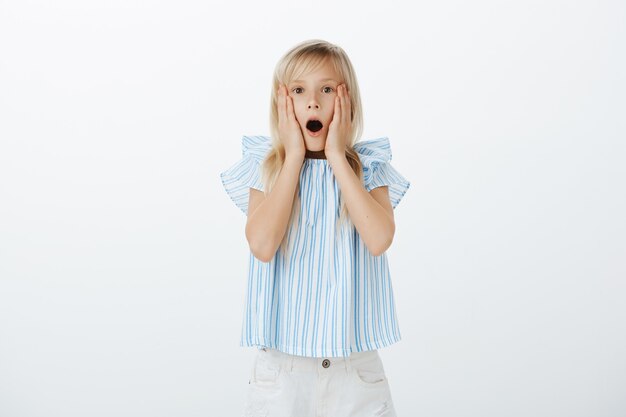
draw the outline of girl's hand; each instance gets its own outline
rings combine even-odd
[[[345,157],[345,152],[348,146],[348,136],[352,130],[350,97],[347,92],[345,84],[338,85],[337,95],[335,99],[334,115],[330,125],[325,145],[325,154],[327,158],[336,156]]]
[[[295,116],[292,99],[287,93],[285,85],[279,84],[278,93],[278,127],[280,138],[285,148],[286,156],[295,156],[304,159],[306,148],[304,140],[300,126]]]

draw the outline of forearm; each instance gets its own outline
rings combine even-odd
[[[352,169],[344,155],[333,156],[326,155],[336,178],[352,222],[369,251],[375,256],[382,254],[391,244],[395,230],[395,224],[383,207],[376,201],[364,187],[358,177]]]
[[[246,235],[251,249],[257,258],[267,262],[273,257],[285,234],[294,201],[296,187],[298,183],[304,158],[288,156],[285,161],[271,191],[258,206],[253,213],[249,213],[246,228]]]

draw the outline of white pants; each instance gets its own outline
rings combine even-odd
[[[254,359],[250,375],[249,385],[243,415],[249,417],[396,417],[389,386],[378,350],[354,352],[348,358],[336,357],[323,358],[295,356],[269,348],[259,348]]]

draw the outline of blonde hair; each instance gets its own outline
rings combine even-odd
[[[297,79],[308,72],[313,71],[328,60],[342,79],[337,81],[346,85],[351,102],[351,130],[345,154],[349,164],[362,182],[363,178],[362,163],[353,147],[361,136],[363,128],[363,118],[360,94],[355,71],[346,53],[341,47],[319,39],[312,39],[300,43],[291,48],[281,57],[276,66],[273,75],[270,108],[270,129],[272,141],[272,147],[261,166],[262,180],[266,195],[272,189],[285,160],[285,149],[278,132],[278,122],[277,91],[280,84],[287,85],[292,80]],[[298,182],[289,222],[295,221],[300,211],[299,186]],[[349,218],[344,200],[340,198],[340,215],[338,220],[339,224]],[[286,232],[279,249],[284,253],[287,234]]]

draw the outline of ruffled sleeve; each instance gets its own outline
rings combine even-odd
[[[410,186],[410,182],[399,173],[390,163],[392,156],[389,140],[386,136],[381,138],[368,140],[357,142],[353,148],[358,154],[363,166],[364,182],[364,186],[368,192],[375,188],[382,186],[388,186],[390,200],[393,208],[397,206]]]
[[[254,188],[263,192],[263,184],[261,178],[261,164],[271,147],[271,141],[269,137],[263,136],[242,136],[242,158],[232,166],[226,170],[220,173],[221,181],[226,192],[235,204],[243,213],[247,215],[249,195],[249,188]]]

